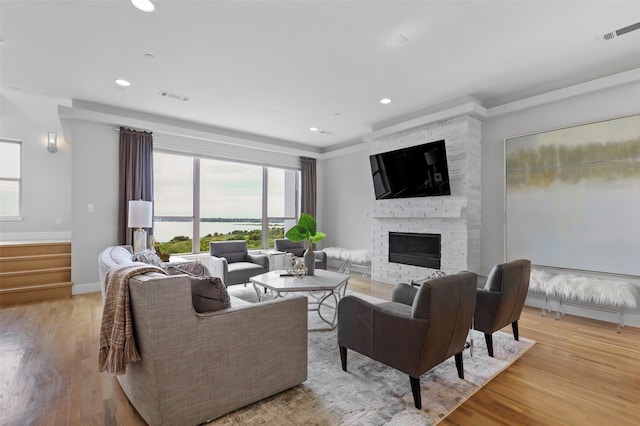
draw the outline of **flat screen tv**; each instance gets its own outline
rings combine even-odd
[[[374,189],[376,199],[408,198],[417,197],[451,195],[446,152],[444,139],[394,151],[371,155],[370,159]]]

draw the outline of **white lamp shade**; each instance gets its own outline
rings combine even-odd
[[[140,200],[129,200],[128,223],[128,227],[133,228],[151,228],[153,219],[152,214],[152,202],[148,201]]]

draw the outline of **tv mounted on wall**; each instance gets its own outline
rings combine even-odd
[[[376,199],[406,198],[432,196],[451,195],[446,152],[444,139],[394,151],[371,155],[370,159],[374,189]]]

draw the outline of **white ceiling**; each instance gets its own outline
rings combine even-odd
[[[321,150],[354,142],[383,123],[452,99],[471,95],[487,108],[564,87],[640,67],[640,30],[605,42],[598,39],[601,34],[640,22],[640,1],[184,1],[157,0],[155,13],[137,11],[127,0],[103,1],[0,1],[1,70],[0,87],[4,91],[14,91],[95,102],[308,145]],[[161,89],[190,97],[187,102],[160,97]],[[114,78],[128,79],[133,85],[127,89],[115,88]],[[384,96],[394,100],[389,106],[378,103]],[[326,134],[308,131],[314,125]]]

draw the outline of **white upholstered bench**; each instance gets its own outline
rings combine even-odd
[[[561,315],[565,314],[564,305],[571,305],[588,307],[594,309],[617,313],[618,317],[617,332],[621,332],[624,322],[624,310],[637,308],[638,289],[629,282],[569,274],[554,274],[538,268],[532,268],[529,288],[531,292],[541,294],[545,299],[545,303],[542,309],[542,316],[551,310],[550,302],[555,300],[559,303],[556,312],[556,320],[559,320]]]
[[[348,273],[354,268],[362,271],[362,276],[365,277],[369,274],[371,263],[371,253],[367,250],[355,250],[338,247],[329,247],[321,249],[326,253],[328,262],[333,264],[337,268],[339,272]]]

